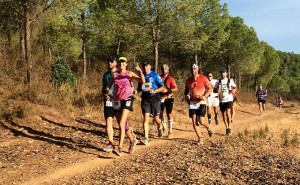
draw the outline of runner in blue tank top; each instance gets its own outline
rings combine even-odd
[[[266,98],[265,98],[267,95],[267,90],[263,90],[262,84],[261,86],[260,84],[259,89],[256,93],[256,97],[258,98],[258,102],[260,114],[260,116],[262,115],[262,111],[265,111],[266,107]]]

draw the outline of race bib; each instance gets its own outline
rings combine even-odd
[[[199,109],[200,107],[200,103],[194,103],[190,102],[189,107],[189,109]]]
[[[105,106],[108,107],[113,107],[113,102],[110,100],[106,100]]]
[[[152,83],[144,83],[142,86],[142,91],[147,92],[149,92],[152,87]]]
[[[119,101],[114,101],[113,104],[113,108],[116,110],[121,110],[121,102]]]
[[[130,107],[131,105],[131,101],[126,101],[126,107]]]

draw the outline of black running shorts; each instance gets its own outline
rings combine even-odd
[[[266,103],[266,100],[258,100],[258,103],[262,102],[260,103],[264,104]]]
[[[220,102],[220,110],[223,114],[227,109],[231,109],[232,107],[232,101],[228,101],[230,102]]]
[[[133,99],[131,96],[123,100],[120,100],[119,106],[114,107],[115,109],[115,111],[123,111],[121,110],[126,109],[130,111],[133,111]]]
[[[166,112],[167,114],[171,114],[172,112],[174,102],[174,98],[173,97],[171,98],[164,99],[164,102],[161,102],[161,110],[162,114],[164,111],[165,106],[166,108]]]
[[[159,116],[160,114],[161,109],[160,104],[160,102],[154,102],[156,103],[145,101],[142,100],[141,104],[142,112],[143,114],[148,113],[152,114],[154,116]]]
[[[198,116],[205,117],[206,113],[206,104],[201,104],[199,109],[189,109],[189,117],[192,118],[194,114],[195,115]]]
[[[115,115],[115,109],[114,111],[113,107],[111,103],[111,107],[109,103],[107,104],[106,105],[106,100],[104,100],[104,116],[106,120],[108,117],[112,117],[112,119]]]

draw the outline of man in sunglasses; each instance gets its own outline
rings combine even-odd
[[[209,96],[208,95],[207,102],[207,113],[209,125],[211,122],[211,117],[212,107],[213,107],[215,115],[215,122],[217,126],[218,124],[218,113],[219,101],[218,86],[215,85],[219,82],[218,81],[217,79],[213,79],[213,75],[210,71],[209,73],[207,73],[208,80],[211,85],[213,89],[213,90]]]

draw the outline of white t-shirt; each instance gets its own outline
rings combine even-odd
[[[218,89],[218,86],[215,85],[219,82],[218,81],[217,79],[213,79],[210,81],[209,82],[212,86],[213,90],[209,96],[207,97],[211,97],[211,98],[219,96],[218,95],[218,93],[215,93],[213,92],[215,88]]]
[[[219,90],[221,91],[220,94],[220,102],[228,102],[233,101],[233,96],[230,90],[233,88],[231,87],[236,87],[236,85],[232,79],[230,79],[229,89],[228,86],[228,78],[226,78],[221,80],[221,84],[219,84],[219,81],[215,84],[219,86]]]

